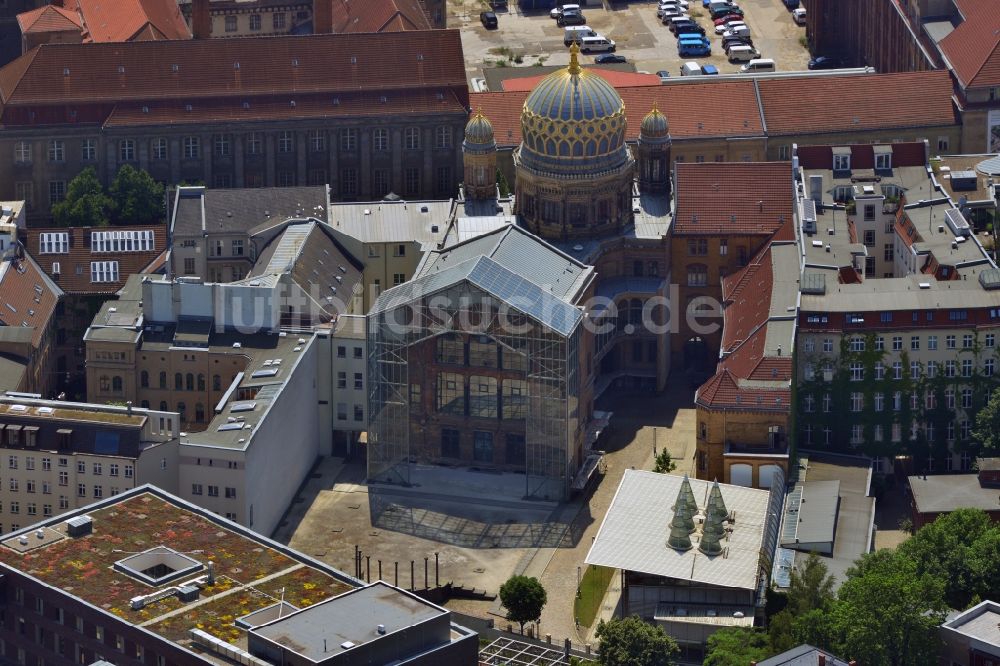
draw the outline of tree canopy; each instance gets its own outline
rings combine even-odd
[[[113,206],[113,202],[104,191],[93,167],[87,167],[71,180],[68,186],[65,199],[52,205],[53,222],[59,226],[107,226],[110,222]]]
[[[165,213],[164,186],[155,181],[148,172],[134,168],[130,165],[125,165],[119,169],[110,187],[110,193],[115,205],[115,219],[117,223],[125,225],[138,225],[159,223],[163,218]]]
[[[706,657],[703,662],[704,666],[745,666],[770,656],[770,642],[767,634],[761,630],[748,627],[727,627],[712,634],[707,641]]]
[[[500,588],[499,592],[502,604],[507,610],[506,618],[520,624],[521,633],[523,633],[525,623],[539,621],[542,610],[547,601],[546,591],[536,578],[516,575],[508,579]]]
[[[652,471],[664,474],[668,474],[676,469],[676,464],[672,459],[668,450],[665,448],[657,454],[655,458],[654,467]]]
[[[980,442],[984,449],[995,453],[1000,451],[1000,388],[996,388],[992,393],[986,405],[977,413],[972,434],[974,439]]]
[[[671,666],[678,651],[677,642],[665,633],[662,627],[651,625],[637,616],[631,616],[627,618],[599,622],[596,634],[600,642],[599,653],[599,662],[605,666]]]

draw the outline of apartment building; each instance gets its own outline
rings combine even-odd
[[[358,452],[361,436],[368,431],[367,397],[369,388],[367,384],[367,365],[368,361],[365,318],[361,315],[343,315],[338,318],[330,335],[329,354],[331,367],[330,376],[334,381],[328,386],[320,388],[321,400],[328,397],[332,408],[331,415],[334,419],[330,425],[333,435],[331,455],[352,457]]]
[[[373,200],[393,192],[408,199],[453,196],[462,164],[458,145],[467,116],[468,92],[458,31],[421,30],[389,33],[73,44],[46,44],[0,71],[0,99],[3,105],[0,153],[10,157],[0,161],[0,197],[26,200],[29,217],[45,219],[65,191],[60,185],[91,165],[106,185],[123,164],[132,164],[164,183],[201,182],[220,188],[328,185],[333,200]],[[59,81],[58,106],[51,106],[52,81]],[[62,141],[63,151],[49,150]]]
[[[176,492],[177,447],[180,422],[177,414],[137,408],[32,399],[0,394],[0,533],[15,531],[24,526],[126,491],[145,483],[151,483],[169,492]]]
[[[996,384],[997,342],[1000,320],[1000,273],[963,213],[939,182],[941,175],[928,161],[928,145],[912,144],[797,147],[796,203],[803,266],[796,352],[798,446],[861,453],[873,457],[876,472],[890,472],[892,461],[906,473],[968,470],[976,452],[970,435],[975,414]]]
[[[373,663],[451,664],[469,666],[477,664],[477,634],[452,622],[449,611],[381,582],[368,585],[334,568],[151,485],[143,485],[58,517],[42,520],[0,541],[0,565],[5,583],[2,593],[7,620],[0,629],[0,658],[6,663],[94,664],[112,662],[121,666],[189,666],[234,663],[269,665],[322,663],[330,666],[357,663],[357,658]]]
[[[14,207],[4,207],[2,215],[5,222],[0,228],[0,233],[6,248],[0,256],[0,388],[50,396],[65,384],[68,365],[65,357],[56,353],[56,348],[66,342],[65,332],[59,325],[58,316],[61,312],[63,292],[25,251],[19,240],[21,232],[15,225]]]
[[[329,203],[327,186],[323,184],[311,187],[210,189],[200,186],[179,186],[168,195],[168,213],[171,247],[169,269],[171,276],[199,278],[206,282],[229,282],[243,279],[250,271],[264,245],[256,233],[271,229],[290,218],[309,218],[326,222]],[[270,240],[273,235],[265,234],[263,238]]]

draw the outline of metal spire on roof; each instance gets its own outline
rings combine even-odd
[[[711,556],[716,555],[722,552],[721,540],[725,533],[723,522],[727,515],[726,510],[717,481],[712,486],[705,512],[705,521],[699,546],[699,550],[705,554]]]
[[[713,510],[720,515],[724,521],[728,516],[728,512],[722,496],[720,487],[716,479],[711,487],[708,502],[706,509],[706,517]]]
[[[678,497],[678,504],[682,502],[686,505],[689,515],[693,517],[698,511],[696,500],[687,473],[683,478]],[[691,532],[694,529],[692,521],[692,525]]]
[[[667,546],[674,549],[684,551],[689,550],[693,547],[690,535],[694,528],[693,518],[689,512],[687,507],[678,496],[678,500],[674,507],[674,515],[670,525],[670,535],[667,542]]]

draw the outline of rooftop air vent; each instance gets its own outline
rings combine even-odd
[[[71,518],[66,521],[67,534],[71,537],[76,538],[92,533],[93,529],[93,521],[90,516],[84,515]]]

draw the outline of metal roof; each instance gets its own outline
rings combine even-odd
[[[783,529],[782,544],[794,549],[796,544],[833,544],[838,509],[840,484],[839,480],[824,480],[822,481],[808,481],[797,488],[798,493],[789,495],[786,506],[785,519],[788,532]],[[785,540],[790,536],[790,541]]]
[[[946,474],[908,477],[908,481],[917,513],[943,513],[953,511],[959,508],[974,508],[989,511],[1000,510],[998,499],[1000,492],[995,488],[982,487],[977,474],[967,473],[965,474]]]
[[[753,590],[757,589],[769,499],[768,491],[720,483],[725,506],[737,516],[733,530],[724,542],[724,554],[709,558],[696,548],[686,551],[678,551],[666,545],[669,534],[670,508],[678,494],[683,477],[627,469],[585,561],[585,563],[719,586]],[[711,483],[703,480],[689,479],[699,506],[704,506]]]
[[[353,203],[334,203],[329,207],[329,220],[332,227],[364,243],[383,242],[399,242],[437,243],[445,237],[455,204],[454,200],[418,201],[404,201],[400,200]]]

